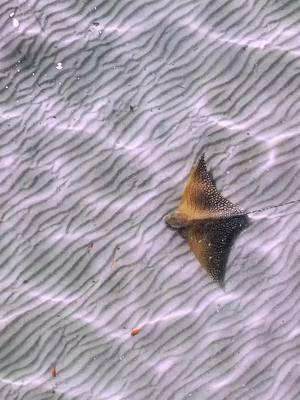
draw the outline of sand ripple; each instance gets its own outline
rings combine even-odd
[[[297,204],[254,215],[250,227],[239,236],[229,257],[225,292],[209,279],[179,236],[165,227],[161,218],[178,204],[185,180],[195,159],[204,151],[219,189],[232,201],[247,209],[255,209],[300,198],[300,115],[299,111],[300,89],[300,3],[293,1],[215,1],[211,0],[107,1],[35,1],[14,3],[4,0],[0,4],[1,32],[0,103],[1,113],[0,144],[1,188],[0,192],[1,222],[0,260],[1,316],[0,397],[7,400],[46,399],[93,400],[181,400],[189,398],[199,400],[297,400],[300,396],[299,371],[300,347],[299,312],[300,269],[299,239],[300,229],[299,208]],[[131,329],[141,328],[139,335],[131,336]],[[56,367],[56,378],[50,371]]]

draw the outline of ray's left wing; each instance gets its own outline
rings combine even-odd
[[[202,156],[193,168],[189,176],[180,204],[175,214],[186,216],[186,218],[191,220],[196,219],[214,219],[226,217],[230,217],[234,215],[241,215],[246,213],[242,209],[225,198],[219,193],[207,170],[204,155]]]

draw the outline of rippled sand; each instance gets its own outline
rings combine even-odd
[[[296,400],[300,398],[299,364],[300,356],[300,272],[299,265],[300,203],[253,215],[250,226],[238,236],[229,257],[224,290],[213,283],[195,259],[184,239],[163,224],[163,216],[176,207],[193,162],[204,152],[218,189],[230,200],[244,209],[256,209],[300,198],[300,111],[300,3],[295,1],[132,0],[51,1],[39,0],[14,2],[3,0],[0,6],[1,29],[0,90],[1,123],[0,128],[0,204],[1,230],[0,253],[1,323],[0,398],[6,400],[159,400],[242,400]]]

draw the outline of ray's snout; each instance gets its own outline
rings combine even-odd
[[[178,229],[183,228],[189,225],[188,222],[187,217],[184,215],[180,213],[176,212],[173,212],[165,216],[164,221],[169,228],[174,229]]]
[[[174,217],[174,213],[169,213],[171,214],[167,214],[164,218],[164,221],[166,225],[170,228],[176,229],[176,223],[175,225],[176,219],[176,217]]]

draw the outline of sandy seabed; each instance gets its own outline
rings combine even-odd
[[[239,235],[229,256],[224,290],[212,282],[196,260],[183,239],[164,225],[163,217],[177,206],[192,164],[204,152],[218,188],[229,199],[245,209],[254,209],[300,199],[300,44],[300,1],[127,0],[55,1],[38,0],[13,2],[2,0],[0,6],[1,27],[0,78],[0,227],[0,323],[0,400],[251,400],[296,400],[300,398],[300,269],[299,265],[300,203],[252,215],[250,226]],[[133,328],[141,329],[135,336],[130,335]]]

